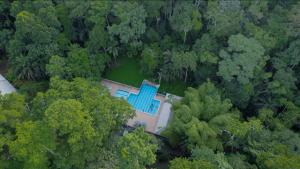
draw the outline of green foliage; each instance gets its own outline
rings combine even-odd
[[[289,22],[288,27],[288,34],[293,37],[296,37],[300,35],[300,20],[299,22],[300,18],[300,11],[299,13],[300,2],[297,2],[296,4],[292,6],[292,8],[288,13],[288,17],[287,17]]]
[[[20,161],[24,164],[22,168],[26,169],[37,168],[43,169],[47,169],[50,164],[48,160],[48,154],[52,153],[55,149],[55,140],[54,131],[50,129],[47,125],[45,125],[40,121],[34,122],[28,121],[21,124],[18,124],[16,128],[16,133],[17,139],[10,143],[10,153]]]
[[[72,46],[71,49],[66,58],[65,58],[55,55],[50,58],[49,62],[46,66],[47,73],[52,77],[57,76],[64,79],[70,79],[76,77],[81,77],[93,79],[100,79],[101,76],[104,70],[106,64],[108,60],[108,55],[104,54],[98,54],[88,55],[87,49],[78,47],[79,46]]]
[[[223,59],[219,63],[219,70],[218,74],[223,77],[224,80],[229,81],[236,79],[239,83],[244,84],[249,83],[251,79],[253,79],[256,75],[255,73],[261,70],[265,65],[268,57],[264,56],[265,49],[253,38],[247,38],[240,34],[236,35],[232,35],[228,41],[228,46],[226,50],[221,50],[219,55]]]
[[[201,15],[197,8],[192,3],[184,1],[185,2],[180,2],[176,3],[173,13],[170,18],[170,24],[172,28],[173,29],[178,32],[183,33],[184,33],[183,38],[184,43],[186,40],[187,33],[192,30],[199,31],[202,27]]]
[[[121,163],[122,168],[127,169],[142,169],[149,165],[153,164],[156,160],[155,153],[156,152],[158,147],[157,146],[153,137],[145,133],[144,132],[142,128],[137,128],[134,132],[126,134],[121,138],[118,144],[119,154],[119,156]]]
[[[285,36],[288,34],[288,30],[289,26],[287,24],[286,26],[287,16],[287,10],[283,8],[279,5],[276,5],[274,9],[269,14],[269,16],[267,22],[268,22],[266,26],[265,24],[263,27],[270,32],[271,36],[276,38],[277,44],[276,42],[276,47],[278,48],[283,45],[288,41],[288,36]]]
[[[210,149],[206,147],[201,147],[203,148],[197,148],[192,151],[192,158],[196,160],[202,160],[207,161],[214,165],[216,167],[214,168],[223,169],[232,169],[232,167],[228,162],[224,154],[220,153],[214,153],[213,150]]]
[[[31,80],[44,78],[46,75],[45,66],[48,61],[49,57],[57,53],[59,48],[57,44],[55,39],[58,33],[57,28],[59,27],[59,23],[55,15],[52,2],[46,1],[45,2],[39,1],[26,1],[24,5],[24,9],[22,9],[23,5],[19,2],[15,1],[12,12],[15,13],[16,19],[15,23],[16,31],[13,38],[10,42],[9,49],[10,62],[13,67],[13,72],[15,76],[19,79],[27,79]],[[30,11],[35,12],[35,13],[28,12]],[[21,11],[23,10],[29,10],[27,11]]]
[[[11,159],[7,159],[8,156],[10,156],[8,151],[8,147],[14,139],[15,137],[15,132],[18,124],[20,124],[25,118],[25,100],[23,96],[15,93],[12,94],[2,95],[0,95],[0,168],[4,168],[8,167],[10,163],[14,163],[15,162]]]
[[[210,162],[202,160],[192,160],[192,161],[182,158],[175,158],[174,160],[170,161],[170,169],[201,169],[217,169],[217,167],[210,163]]]
[[[156,68],[157,68],[159,61],[160,55],[159,57],[160,53],[158,46],[157,45],[153,45],[150,47],[145,47],[141,55],[142,57],[140,62],[142,71],[143,72],[146,74],[153,75]]]
[[[0,2],[0,18],[1,16],[0,25],[0,51],[1,55],[4,54],[6,54],[7,49],[9,40],[10,40],[13,33],[12,29],[11,31],[12,23],[12,22],[9,17],[10,17],[9,15],[10,5],[9,1],[5,0]],[[3,58],[1,57],[0,57],[1,59]]]
[[[255,165],[251,164],[250,165],[247,161],[247,159],[248,161],[247,156],[239,154],[229,154],[231,155],[227,156],[228,162],[232,167],[234,169],[257,169],[257,167]]]
[[[108,27],[109,34],[112,36],[117,36],[120,38],[120,42],[126,44],[131,43],[131,45],[136,46],[140,44],[139,40],[140,36],[144,33],[146,29],[145,20],[147,14],[143,6],[138,4],[137,2],[118,2],[113,5],[112,11],[113,13],[119,20],[117,23],[115,23]]]
[[[267,1],[253,0],[255,1],[251,1],[251,5],[249,6],[248,10],[251,14],[252,15],[252,19],[256,22],[260,22],[260,20],[261,20],[265,17],[268,7],[268,1]]]
[[[267,52],[268,52],[274,48],[277,42],[276,38],[274,37],[268,32],[261,28],[257,26],[252,23],[247,22],[245,28],[249,35],[258,41],[264,48]]]
[[[205,15],[204,16],[208,21],[208,28],[211,34],[218,37],[227,36],[234,34],[240,31],[241,29],[241,24],[243,17],[243,10],[241,9],[239,0],[229,1],[222,0],[220,1],[209,1],[207,7],[207,11]]]
[[[91,75],[91,69],[89,59],[89,57],[86,49],[78,47],[75,46],[68,54],[67,60],[66,61],[68,64],[69,71],[71,72],[73,78],[74,77],[90,77]]]
[[[274,66],[276,69],[289,68],[293,68],[299,64],[300,60],[299,56],[300,54],[300,40],[294,40],[296,41],[292,41],[289,45],[288,48],[287,48],[283,51],[278,53],[276,57],[274,57],[272,61],[273,61]]]
[[[184,70],[184,79],[185,83],[187,81],[188,71],[195,71],[196,69],[197,63],[198,57],[197,59],[196,53],[192,52],[175,52],[172,56],[172,60],[174,68],[177,69],[178,72],[182,72],[180,71]]]
[[[227,132],[234,137],[244,138],[249,131],[251,130],[256,132],[261,131],[263,127],[260,121],[261,120],[255,119],[257,120],[250,120],[247,122],[241,122],[237,114],[222,114],[224,115],[220,115],[212,119],[209,124],[216,130],[216,132],[220,131],[221,132]]]
[[[173,106],[174,117],[170,123],[168,128],[165,134],[169,138],[171,143],[175,145],[183,141],[182,139],[185,138],[189,147],[191,148],[195,146],[207,146],[213,149],[220,149],[220,143],[217,139],[217,133],[204,121],[208,121],[215,117],[215,116],[229,112],[232,105],[228,99],[223,100],[220,95],[219,92],[211,82],[208,82],[198,87],[198,89],[188,88],[185,94],[185,96],[181,101],[181,102]]]
[[[56,134],[58,138],[57,153],[59,153],[59,156],[55,158],[55,164],[57,168],[71,168],[72,166],[77,168],[81,168],[85,166],[85,160],[89,158],[92,154],[94,147],[93,139],[95,139],[96,133],[92,125],[92,117],[88,113],[84,111],[81,103],[77,101],[72,99],[66,100],[59,100],[55,101],[46,109],[45,114],[45,121],[49,126]]]
[[[123,124],[125,124],[128,119],[133,117],[134,112],[130,106],[123,100],[112,98],[106,89],[99,84],[82,79],[77,78],[70,82],[56,78],[52,78],[50,84],[50,89],[44,93],[39,93],[33,101],[32,114],[36,119],[43,119],[51,129],[55,131],[57,139],[59,140],[56,144],[58,155],[54,156],[55,166],[59,168],[81,168],[85,166],[89,160],[94,160],[101,147],[107,140],[109,135]]]
[[[176,151],[170,151],[170,168],[248,169],[267,168],[299,169],[300,139],[299,135],[300,121],[299,73],[300,69],[299,12],[299,1],[269,0],[255,0],[251,1],[233,0],[212,0],[208,1],[196,0],[180,1],[168,0],[144,1],[146,0],[113,1],[25,0],[21,1],[1,0],[0,5],[0,58],[4,60],[9,59],[8,75],[5,62],[0,63],[0,72],[9,79],[23,96],[16,94],[0,96],[0,168],[75,168],[147,168],[151,167],[166,168],[168,162],[160,156],[164,150],[157,150],[157,146],[151,137],[139,129],[123,136],[119,135],[121,126],[134,116],[134,109],[123,100],[113,98],[107,90],[98,83],[82,79],[100,80],[104,71],[106,78],[138,87],[143,79],[161,83],[159,92],[166,92],[184,96],[181,101],[172,103],[173,116],[169,119],[169,125],[163,133]],[[201,85],[196,89],[190,88],[185,91],[187,87]],[[156,161],[155,152],[160,160]],[[49,77],[50,85],[48,90]]]
[[[67,73],[65,69],[66,69],[66,62],[65,58],[63,58],[57,55],[53,55],[50,59],[49,62],[50,63],[46,65],[46,69],[48,74],[52,77],[57,76],[61,78],[64,78],[65,77]]]

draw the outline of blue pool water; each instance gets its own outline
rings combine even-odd
[[[138,94],[130,93],[130,95],[128,91],[122,90],[120,89],[116,91],[115,96],[127,100],[129,104],[133,106],[134,108],[135,109],[142,112],[147,113],[154,116],[157,112],[160,105],[160,101],[155,99],[154,99],[156,95],[158,88],[154,86],[144,83],[143,83]]]
[[[121,98],[127,99],[129,94],[129,92],[128,91],[120,90],[120,89],[116,91],[115,96]]]
[[[138,94],[135,94],[131,93],[128,98],[128,101],[136,110],[147,113],[151,115],[155,115],[157,113],[160,103],[160,101],[159,100],[155,100],[154,98],[156,95],[158,88],[154,86],[147,84],[142,84],[142,85]]]

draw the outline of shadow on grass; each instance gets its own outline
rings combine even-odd
[[[136,87],[140,87],[141,84],[144,79],[150,80],[154,78],[141,73],[141,69],[139,64],[135,58],[122,57],[118,59],[118,63],[117,66],[111,68],[111,69],[107,70],[104,76],[104,78],[122,83]],[[164,93],[169,93],[181,96],[183,96],[184,92],[187,87],[187,85],[183,82],[178,80],[173,82],[168,83],[163,81],[160,85],[159,92]]]

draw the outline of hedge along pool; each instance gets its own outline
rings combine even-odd
[[[123,98],[127,100],[129,104],[131,104],[134,108],[135,109],[141,112],[143,112],[152,115],[152,116],[156,115],[157,112],[160,105],[160,101],[155,99],[154,99],[157,93],[158,89],[156,86],[150,85],[146,83],[143,83],[138,94],[130,93],[130,95],[128,91],[121,90],[117,90],[117,91],[115,94],[116,98],[117,97]]]

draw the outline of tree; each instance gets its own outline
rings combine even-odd
[[[231,133],[229,134],[233,137],[232,138],[236,137],[241,138],[243,139],[250,130],[256,131],[257,132],[261,131],[263,127],[260,120],[256,119],[243,122],[239,120],[239,114],[235,113],[236,114],[231,113],[233,114],[224,114],[217,116],[211,120],[210,119],[209,125],[213,128],[214,128],[216,132],[220,131],[220,135],[223,132]]]
[[[280,99],[279,104],[285,108],[282,111],[278,112],[278,117],[285,126],[285,127],[289,128],[293,128],[292,127],[300,124],[300,114],[298,112],[300,111],[300,107],[294,104],[293,102],[286,99]]]
[[[95,160],[98,153],[104,144],[109,141],[109,136],[127,122],[128,119],[134,117],[134,112],[130,105],[126,101],[111,97],[107,89],[103,87],[98,83],[79,78],[74,79],[71,81],[61,80],[57,77],[51,78],[49,90],[44,93],[39,93],[33,101],[32,106],[31,117],[38,120],[45,120],[51,129],[55,130],[56,136],[59,141],[57,141],[57,151],[58,155],[54,157],[54,165],[59,168],[68,168],[73,167],[81,168],[86,166],[89,161]]]
[[[198,62],[199,60],[195,73],[194,71],[194,76],[196,84],[200,84],[204,82],[208,79],[213,80],[216,78],[217,66],[219,59],[217,52],[218,52],[220,47],[218,44],[216,39],[212,36],[207,33],[204,33],[201,38],[196,40],[193,46],[193,51],[195,51],[198,57]]]
[[[182,158],[176,158],[171,161],[170,162],[170,169],[196,169],[200,168],[207,169],[217,169],[217,167],[210,163],[210,162],[202,160],[190,160]]]
[[[276,55],[277,56],[272,58],[272,62],[274,66],[277,70],[284,68],[288,68],[292,69],[296,67],[300,62],[300,57],[299,59],[300,51],[300,40],[294,40],[296,41],[292,41],[286,49],[276,54]]]
[[[295,37],[299,36],[300,35],[299,31],[300,33],[300,11],[299,13],[300,2],[297,2],[296,4],[292,6],[292,8],[288,13],[288,17],[287,17],[289,22],[291,22],[288,25],[288,30],[289,30],[288,32],[290,36]]]
[[[225,96],[229,98],[232,102],[233,104],[239,108],[244,109],[248,106],[252,98],[255,94],[255,88],[254,84],[250,83],[242,85],[237,80],[233,80],[231,81],[223,81],[224,91]]]
[[[47,73],[52,77],[57,76],[61,78],[68,79],[70,79],[76,77],[80,77],[89,78],[95,80],[96,80],[100,79],[105,67],[105,65],[108,61],[109,60],[109,56],[105,54],[96,54],[88,55],[88,52],[86,48],[81,48],[75,45],[71,47],[71,51],[69,51],[66,58],[55,55],[50,58],[49,62],[46,66]]]
[[[168,168],[173,169],[191,169],[191,162],[189,160],[181,158],[176,158],[171,161],[170,162],[170,167]]]
[[[1,17],[0,24],[0,53],[1,55],[6,54],[8,45],[7,45],[13,33],[12,28],[13,23],[12,22],[10,19],[9,12],[11,5],[10,7],[10,2],[6,0],[0,2],[0,19]],[[2,58],[2,57],[0,58],[1,60]]]
[[[192,158],[196,160],[200,160],[207,161],[214,165],[216,167],[214,168],[225,169],[232,169],[232,167],[228,162],[224,154],[222,153],[214,153],[213,150],[210,149],[206,147],[200,147],[202,148],[197,148],[193,150],[192,151]]]
[[[267,25],[264,25],[263,28],[269,32],[271,36],[276,38],[276,48],[278,48],[288,42],[289,36],[287,36],[288,32],[288,28],[289,28],[287,24],[287,13],[289,12],[280,5],[277,5],[269,12],[267,21]],[[271,2],[270,0],[269,3]]]
[[[155,44],[148,47],[145,47],[141,55],[142,57],[140,62],[141,66],[142,72],[146,73],[144,74],[153,75],[155,70],[156,69],[157,69],[159,63],[160,55],[160,51],[159,47]]]
[[[254,0],[256,1],[251,1],[251,5],[248,7],[248,11],[250,12],[252,16],[251,19],[254,20],[254,22],[259,23],[260,23],[260,19],[261,21],[265,16],[268,9],[268,1],[264,1]]]
[[[227,156],[228,162],[232,167],[234,169],[257,169],[256,165],[252,164],[249,163],[246,155],[241,154],[237,153],[238,154],[229,154],[231,155]]]
[[[90,1],[90,7],[88,11],[87,17],[87,21],[91,22],[93,26],[90,32],[89,33],[89,38],[87,42],[85,44],[88,50],[89,55],[96,55],[100,53],[105,53],[109,52],[109,48],[112,47],[113,43],[109,36],[107,29],[108,15],[112,7],[112,2],[108,1]]]
[[[47,92],[43,93],[39,93],[33,101],[32,111],[32,115],[37,119],[42,119],[44,115],[43,112],[55,101],[59,99],[75,99],[83,104],[85,110],[92,116],[94,121],[93,123],[97,129],[99,134],[107,136],[112,130],[116,129],[121,125],[127,122],[129,118],[133,117],[134,111],[126,101],[117,99],[110,96],[109,92],[104,87],[100,85],[96,82],[92,82],[81,78],[76,78],[71,81],[61,80],[56,77],[50,79],[50,88]],[[102,141],[105,137],[99,137]]]
[[[57,76],[61,78],[65,78],[67,73],[66,68],[66,62],[65,58],[61,57],[57,55],[54,55],[53,57],[52,55],[49,61],[49,64],[46,65],[47,74],[51,77]]]
[[[299,155],[285,156],[283,155],[279,156],[277,155],[275,156],[271,154],[267,154],[267,153],[260,158],[264,158],[264,161],[261,161],[259,165],[264,168],[269,169],[296,169],[300,167],[299,160],[300,160],[300,156]]]
[[[240,1],[238,0],[230,1],[223,0],[219,1],[209,1],[207,7],[207,11],[205,15],[204,15],[206,19],[208,22],[208,29],[213,36],[219,37],[228,36],[235,33],[240,32],[241,28],[241,23],[243,19],[243,11],[240,6]]]
[[[34,122],[28,121],[17,125],[16,132],[17,139],[10,143],[10,151],[14,157],[23,163],[22,168],[27,169],[34,168],[47,169],[50,164],[48,154],[54,154],[55,150],[55,139],[54,132],[46,125],[40,121]]]
[[[147,14],[143,6],[138,4],[137,2],[118,2],[113,5],[112,11],[114,15],[118,18],[119,22],[115,23],[108,27],[108,31],[111,36],[116,36],[120,38],[120,42],[124,44],[128,44],[129,43],[134,46],[136,46],[140,44],[139,39],[146,29],[145,19],[147,15]]]
[[[179,70],[179,71],[184,70],[184,81],[187,82],[188,72],[189,70],[194,71],[196,70],[197,62],[198,59],[195,53],[193,52],[175,52],[172,56],[172,61],[175,68]]]
[[[146,168],[146,166],[153,164],[156,160],[155,152],[156,152],[158,147],[152,137],[144,132],[142,128],[137,128],[136,130],[131,133],[126,134],[122,137],[120,139],[118,143],[119,155],[121,163],[122,168],[127,169],[139,169]]]
[[[85,77],[85,78],[93,76],[91,74],[91,70],[89,58],[87,50],[85,48],[81,48],[77,46],[74,46],[68,54],[68,56],[66,61],[68,65],[68,67],[72,75],[72,77]]]
[[[265,50],[255,39],[251,38],[247,38],[240,34],[236,35],[231,35],[228,41],[228,46],[226,50],[221,50],[219,55],[223,59],[219,63],[219,70],[218,75],[222,76],[224,80],[229,81],[236,79],[239,83],[244,84],[249,83],[251,79],[255,78],[255,73],[261,71],[264,67],[268,58],[268,57],[264,55]]]
[[[51,1],[28,1],[22,2],[16,1],[12,3],[12,8],[11,10],[12,16],[16,17],[15,25],[16,31],[12,40],[10,41],[8,50],[10,55],[10,64],[15,66],[12,67],[13,73],[17,79],[27,79],[32,80],[46,78],[46,72],[45,67],[48,62],[49,57],[53,55],[58,53],[59,47],[56,40],[59,30],[60,24],[56,17],[55,10]]]
[[[19,79],[40,79],[46,76],[45,66],[48,61],[49,57],[56,53],[58,49],[58,47],[54,39],[56,35],[55,31],[52,27],[48,27],[45,23],[41,22],[39,18],[29,12],[23,11],[18,14],[15,22],[16,26],[16,32],[14,36],[13,40],[10,41],[9,54],[10,52],[10,62],[14,65],[13,68],[14,75]]]
[[[255,39],[263,46],[266,51],[266,52],[270,52],[275,46],[277,42],[276,38],[271,35],[268,31],[266,31],[260,27],[257,26],[252,23],[248,22],[247,22],[245,26],[245,28],[249,35]]]
[[[186,145],[190,149],[197,146],[206,146],[214,150],[219,149],[223,149],[217,137],[217,133],[206,123],[216,116],[229,112],[232,105],[228,99],[222,99],[220,93],[212,83],[208,81],[208,82],[201,85],[198,89],[188,88],[183,99],[182,99],[180,103],[174,104],[172,108],[174,113],[172,120],[171,120],[167,129],[163,134],[169,138],[172,145],[182,144],[184,141]]]
[[[169,20],[170,20],[171,27],[176,31],[182,33],[184,33],[183,40],[185,44],[187,33],[192,30],[199,31],[202,27],[201,15],[197,8],[192,3],[188,2],[184,1],[186,2],[180,2],[176,3],[173,13],[170,18]]]
[[[159,22],[161,18],[160,17],[160,13],[161,9],[163,6],[165,2],[162,0],[159,0],[155,1],[144,1],[143,3],[146,11],[148,15],[147,17],[150,18],[155,18],[156,20],[156,24],[158,24],[158,22]]]
[[[44,119],[47,124],[56,134],[57,140],[57,151],[58,155],[54,159],[54,163],[57,168],[70,168],[74,167],[76,168],[80,168],[84,167],[86,162],[95,151],[91,151],[96,148],[95,140],[96,132],[92,125],[92,117],[88,113],[84,111],[81,103],[75,100],[71,99],[65,100],[58,100],[52,103],[46,110]]]
[[[0,167],[3,168],[9,168],[9,166],[13,166],[14,162],[10,157],[9,148],[10,143],[15,139],[15,132],[18,124],[22,123],[25,118],[25,100],[24,96],[15,93],[11,93],[13,94],[0,95]]]

